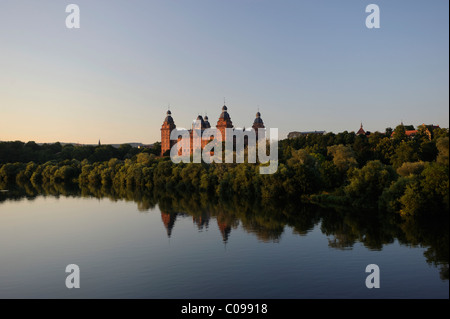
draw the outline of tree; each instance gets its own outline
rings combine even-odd
[[[392,136],[393,130],[391,127],[389,127],[385,129],[385,136],[389,138]]]
[[[377,201],[384,189],[389,186],[391,182],[395,180],[397,176],[394,170],[389,166],[382,164],[380,161],[377,160],[368,162],[362,169],[354,169],[351,173],[349,179],[349,184],[344,189],[345,194],[352,200],[355,206],[370,207],[377,207]]]
[[[440,164],[444,165],[449,166],[449,136],[438,139],[436,144],[438,151],[437,162]]]
[[[161,154],[161,142],[155,142],[154,144],[153,142],[153,146],[150,150],[150,153],[155,155],[158,156]]]
[[[292,158],[288,160],[286,169],[282,173],[283,187],[288,195],[293,195],[310,194],[319,190],[322,182],[319,170],[319,166],[315,157],[307,153],[307,151],[302,149],[294,152]]]
[[[424,139],[421,143],[419,147],[419,151],[418,156],[420,160],[430,162],[434,161],[436,158],[438,151],[436,147],[436,143],[432,141],[428,141],[427,139]]]
[[[394,131],[393,134],[394,139],[399,141],[403,141],[407,140],[406,130],[404,125],[402,124],[401,124],[397,126]]]
[[[440,128],[441,127],[437,127],[433,129],[432,130],[432,140],[436,141],[440,139],[440,138],[449,137],[449,133],[448,129]]]
[[[14,182],[16,179],[17,174],[22,170],[24,170],[26,166],[22,163],[17,163],[11,164],[13,163],[7,163],[9,164],[4,164],[0,169],[0,182],[9,183]]]
[[[418,161],[419,157],[418,156],[417,144],[413,141],[401,141],[400,145],[396,148],[395,152],[391,159],[392,165],[396,168],[400,167],[403,163],[407,162],[411,162]]]
[[[384,164],[391,164],[391,160],[395,152],[398,142],[390,138],[386,137],[379,140],[375,147],[374,153],[374,157],[379,160]]]
[[[40,146],[33,141],[30,141],[25,144],[25,147],[30,149],[33,152],[38,152],[36,151],[40,150]]]
[[[343,172],[347,172],[351,168],[357,167],[357,162],[355,154],[351,146],[346,146],[341,144],[339,145],[334,145],[327,148],[328,152],[327,154],[332,156],[334,165],[338,168],[339,171]]]
[[[403,165],[398,168],[397,169],[397,173],[401,176],[408,177],[406,176],[415,175],[420,175],[422,171],[426,168],[426,163],[421,161],[419,162],[406,162],[402,164]]]
[[[411,175],[406,177],[402,176],[395,181],[389,187],[385,188],[382,194],[379,199],[379,206],[378,204],[380,210],[385,210],[396,213],[401,211],[402,205],[400,202],[400,199],[405,193],[407,186],[414,182],[418,179],[418,175]]]
[[[149,154],[147,153],[139,153],[138,155],[137,153],[136,163],[145,165],[149,165],[151,161],[151,158]]]
[[[419,216],[419,215],[448,214],[449,208],[449,173],[448,166],[441,165],[437,163],[432,163],[426,167],[420,175],[420,178],[415,180],[407,185],[404,195],[399,200],[402,205],[401,214]]]
[[[356,158],[360,166],[364,166],[368,161],[372,159],[373,155],[371,150],[371,146],[368,139],[366,135],[359,135],[355,137],[355,140],[352,147],[355,153]]]

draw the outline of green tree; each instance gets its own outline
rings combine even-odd
[[[328,155],[332,155],[334,165],[336,166],[339,171],[343,172],[347,172],[351,168],[357,167],[357,162],[355,154],[351,146],[346,146],[341,144],[339,145],[328,146]]]
[[[420,175],[422,171],[426,168],[427,164],[427,163],[421,161],[419,162],[406,162],[402,164],[403,165],[398,168],[397,169],[397,173],[402,176],[406,177],[412,175]]]
[[[418,158],[423,161],[431,162],[435,160],[437,156],[438,152],[435,141],[430,141],[426,138],[423,138],[418,151]]]
[[[389,138],[392,136],[393,130],[391,127],[389,127],[385,129],[385,136]]]
[[[373,159],[373,156],[370,143],[369,144],[369,140],[366,135],[359,135],[355,137],[355,140],[352,146],[353,150],[354,150],[357,161],[360,165],[360,167],[364,166],[368,161]]]
[[[383,190],[382,194],[379,199],[379,205],[378,205],[381,210],[386,210],[390,212],[396,213],[401,211],[402,207],[402,202],[401,204],[400,199],[405,193],[406,189],[410,184],[415,183],[418,178],[418,175],[411,175],[407,176],[402,176],[399,178],[388,187]]]
[[[315,157],[307,153],[307,151],[301,149],[293,152],[293,156],[288,160],[286,169],[281,174],[283,181],[282,183],[287,195],[293,195],[310,194],[316,192],[320,187],[322,182],[319,170],[319,166]]]
[[[402,205],[401,213],[404,215],[409,215],[420,216],[418,215],[448,214],[449,208],[449,167],[438,163],[430,163],[422,172],[419,177],[408,184],[403,195],[399,200]]]
[[[406,130],[404,125],[403,124],[399,124],[395,129],[393,133],[393,137],[395,140],[402,141],[406,141],[408,138],[406,134]]]
[[[151,160],[150,154],[146,153],[140,153],[138,154],[137,155],[136,161],[138,164],[142,164],[145,165],[145,166],[150,164]]]
[[[389,166],[382,164],[380,161],[376,160],[368,162],[362,169],[354,169],[351,173],[349,179],[349,184],[344,189],[345,193],[355,206],[370,207],[377,207],[377,201],[384,189],[389,186],[391,182],[395,180],[397,176],[394,170]]]
[[[392,165],[396,168],[400,167],[403,163],[408,162],[412,162],[417,161],[419,160],[417,147],[417,143],[414,141],[401,141],[399,145],[396,149],[394,154],[391,159]]]
[[[374,157],[379,160],[384,164],[391,164],[391,160],[395,153],[397,144],[399,142],[391,138],[386,137],[379,140],[375,147],[374,153]]]
[[[449,166],[449,137],[447,136],[448,137],[443,137],[437,140],[436,146],[437,146],[438,151],[437,162],[440,164]]]

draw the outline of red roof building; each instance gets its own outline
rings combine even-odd
[[[364,131],[362,123],[361,124],[360,128],[356,134],[359,135],[366,135],[366,132]]]

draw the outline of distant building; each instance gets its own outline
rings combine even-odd
[[[363,128],[363,124],[361,122],[360,128],[357,132],[356,134],[359,135],[366,135],[366,133]]]
[[[405,134],[409,137],[412,138],[416,136],[418,132],[418,130],[405,130]]]
[[[419,131],[415,129],[413,125],[409,125],[405,126],[402,121],[401,126],[402,124],[405,129],[405,132],[406,136],[410,138],[414,138],[417,134]],[[394,131],[391,136],[392,137],[394,137],[396,132]]]
[[[356,135],[364,135],[369,136],[371,133],[372,132],[366,131],[363,129],[363,125],[361,122],[360,128],[356,133]]]
[[[289,133],[288,136],[289,139],[296,138],[301,136],[318,135],[322,135],[326,133],[325,131],[308,131],[300,132],[294,131]]]
[[[405,130],[406,137],[413,138],[422,131],[428,138],[430,141],[432,138],[432,134],[434,129],[439,128],[439,125],[435,125],[431,124],[432,125],[427,125],[423,123],[419,127],[418,125],[418,130],[414,129]],[[415,128],[411,125],[407,126],[404,127],[406,128]],[[391,136],[392,137],[396,136],[395,135],[395,131],[394,131]]]

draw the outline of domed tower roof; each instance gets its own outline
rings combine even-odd
[[[261,118],[261,113],[259,111],[256,113],[256,117],[253,123],[252,128],[253,129],[254,129],[256,133],[256,136],[258,139],[259,135],[258,130],[260,129],[264,129],[265,127],[263,120]],[[263,134],[265,133],[260,133]]]
[[[206,123],[201,115],[198,115],[198,116],[194,122],[193,126],[197,123],[194,123],[198,121],[200,124],[200,128],[203,129],[206,127]]]
[[[263,120],[261,119],[261,115],[259,111],[256,113],[256,117],[254,121],[254,124],[263,124]]]
[[[226,105],[225,104],[222,108],[222,112],[220,116],[220,118],[224,119],[225,120],[229,120],[230,118],[229,114],[228,114]]]
[[[172,124],[174,123],[173,119],[171,115],[171,111],[169,109],[166,114],[165,122],[170,123],[168,124]]]
[[[205,121],[204,120],[205,124],[206,129],[207,128],[211,128],[211,126],[208,120],[208,116],[206,115],[204,119]]]

